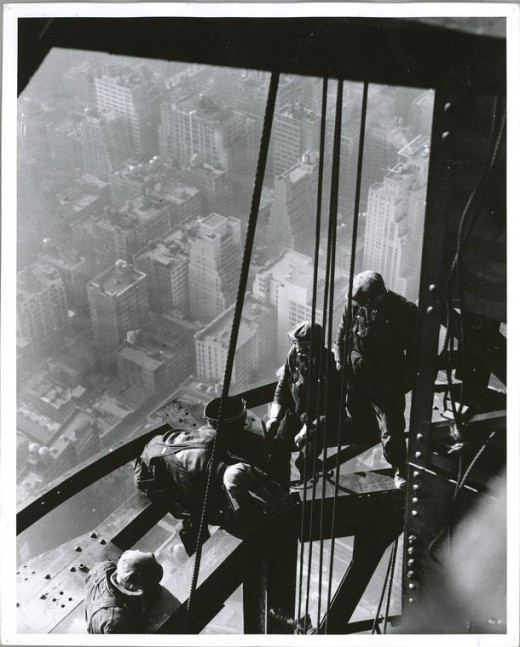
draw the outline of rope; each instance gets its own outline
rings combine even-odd
[[[391,553],[390,558],[390,573],[389,577],[387,594],[385,612],[383,630],[383,634],[386,634],[388,620],[389,616],[391,596],[393,581],[394,574],[396,561],[396,557],[398,545],[398,538],[396,538],[393,544]]]
[[[353,280],[354,276],[360,201],[362,171],[368,95],[368,83],[364,82],[360,128],[360,138],[358,151],[356,185],[355,192],[354,218],[352,234],[350,267],[347,306],[347,318],[346,337],[343,350],[341,379],[340,402],[340,413],[337,434],[336,475],[331,522],[332,530],[329,566],[329,574],[327,608],[330,608],[332,591],[333,564],[335,548],[336,508],[338,496],[340,463],[341,433],[344,421],[346,393],[346,367],[349,355],[348,348],[348,338],[352,323],[352,302]],[[327,632],[327,618],[325,624],[325,632]]]
[[[321,229],[321,218],[323,183],[323,174],[324,164],[328,79],[323,79],[322,92],[320,139],[318,179],[315,240],[313,285],[312,302],[311,326],[314,330],[316,315],[319,252]],[[300,535],[299,578],[298,609],[297,620],[301,618],[303,576],[305,519],[305,513],[307,497],[306,479],[307,475],[307,451],[304,458],[304,476],[303,499]],[[312,533],[309,543],[309,552],[307,578],[305,615],[303,623],[303,633],[307,632],[307,628],[312,558]],[[312,471],[313,485],[309,519],[309,529],[312,531],[313,511],[316,488],[317,451],[314,452]],[[310,402],[310,390],[315,381],[312,379],[314,344],[311,343],[309,378],[309,387],[307,395],[307,402]],[[316,416],[319,421],[319,391],[318,396]],[[320,356],[322,343],[320,339]]]
[[[327,295],[329,300],[328,311],[327,342],[327,360],[331,347],[334,306],[335,254],[337,227],[337,213],[341,144],[341,134],[343,99],[343,81],[337,80],[337,91],[334,136],[329,217],[329,241],[327,255],[328,295],[325,294],[324,303],[323,322],[327,322]],[[326,475],[324,470],[322,480],[322,490],[320,516],[320,542],[319,565],[318,598],[318,610],[317,627],[320,627],[323,571],[324,531],[324,517],[326,482]],[[325,426],[329,417],[329,387],[331,362],[327,361],[326,370],[325,395]],[[323,461],[326,465],[327,455],[327,446],[325,441],[323,452]],[[326,436],[326,427],[323,432]]]
[[[262,131],[258,162],[255,177],[250,213],[246,235],[235,308],[231,331],[224,375],[216,432],[208,465],[208,472],[197,539],[192,578],[187,602],[184,629],[188,634],[192,598],[196,589],[202,553],[202,534],[207,522],[209,494],[211,490],[211,481],[214,475],[216,450],[219,437],[221,433],[222,425],[224,404],[229,394],[234,358],[238,337],[240,323],[247,285],[248,272],[251,259],[266,164],[279,78],[279,72],[273,72],[271,76]]]
[[[395,555],[397,547],[398,539],[396,539],[392,546],[392,547],[386,572],[376,613],[374,618],[371,634],[380,633],[379,625],[379,618],[388,583],[390,578],[393,578],[393,573],[395,565]],[[386,610],[386,617],[388,617],[388,607]]]

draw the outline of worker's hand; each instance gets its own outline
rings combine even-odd
[[[278,419],[273,417],[267,421],[266,426],[266,436],[269,438],[274,438],[278,430],[280,424]]]
[[[342,369],[342,365],[341,362],[337,361],[336,362],[336,368],[339,373]]]
[[[307,439],[308,431],[307,425],[304,425],[300,431],[295,437],[294,441],[297,448],[300,449],[304,447],[306,443]]]

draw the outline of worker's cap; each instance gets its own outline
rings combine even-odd
[[[136,550],[127,550],[121,556],[118,562],[115,577],[112,581],[118,589],[127,595],[139,595],[143,594],[145,590],[157,585],[161,581],[163,574],[163,569],[160,563],[156,559],[154,553],[147,553]]]
[[[313,324],[308,321],[303,321],[295,326],[288,334],[289,338],[292,342],[305,342],[309,343],[313,342],[316,344],[321,344],[322,338],[322,328],[320,324],[316,323]]]
[[[242,422],[245,418],[247,409],[245,401],[241,398],[237,396],[226,397],[224,402],[222,414],[222,424],[227,425]],[[204,416],[213,427],[216,428],[218,423],[220,408],[221,398],[219,397],[210,401],[206,406],[204,412]]]
[[[364,303],[369,300],[384,296],[388,293],[382,275],[372,270],[367,270],[356,275],[353,280],[352,299],[360,303]]]

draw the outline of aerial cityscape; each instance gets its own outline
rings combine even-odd
[[[54,49],[18,100],[17,339],[17,501],[21,505],[83,461],[141,433],[159,407],[175,397],[204,402],[218,395],[224,371],[269,83],[268,73]],[[281,76],[252,261],[235,358],[231,390],[236,393],[273,381],[288,349],[287,331],[300,321],[311,318],[320,137],[322,81],[313,77]],[[355,270],[371,269],[383,274],[388,286],[414,302],[418,295],[433,102],[432,90],[369,86]],[[335,322],[342,311],[349,280],[363,84],[346,81],[344,95],[334,302]],[[122,469],[66,503],[68,537],[84,532],[129,495],[128,470]],[[336,82],[329,81],[321,235],[317,294],[317,319],[322,313]],[[66,522],[49,514],[43,536],[37,525],[18,539],[19,556],[23,560],[56,544]]]

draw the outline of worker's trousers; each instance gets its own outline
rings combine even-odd
[[[352,419],[354,431],[354,442],[361,444],[374,444],[379,436],[382,443],[385,460],[395,468],[404,469],[406,462],[406,445],[404,436],[405,424],[405,390],[403,369],[397,364],[389,362],[376,367],[353,350],[347,364],[347,397],[346,404],[347,410]]]

